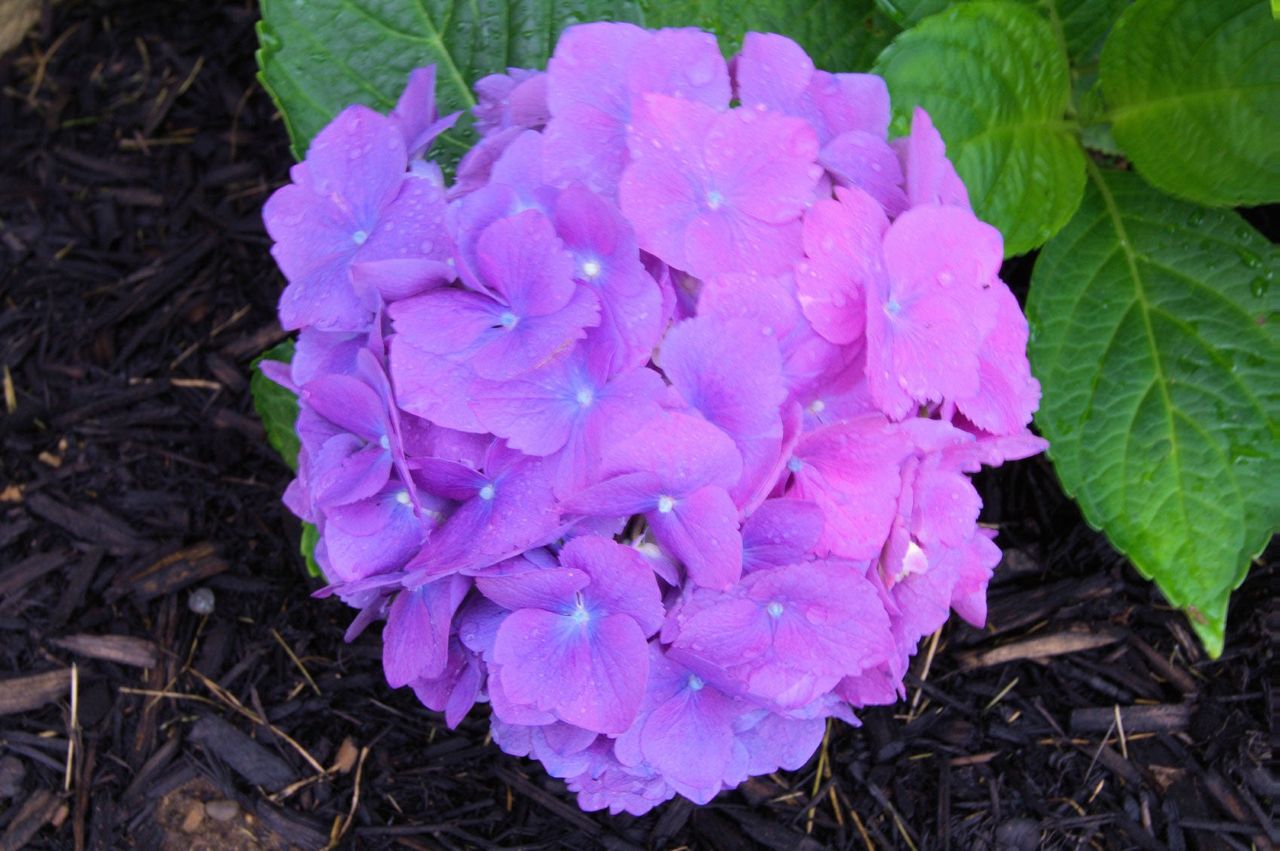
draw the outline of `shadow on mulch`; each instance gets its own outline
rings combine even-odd
[[[289,474],[271,454],[249,406],[246,375],[253,355],[282,337],[272,309],[280,288],[258,209],[289,168],[284,130],[253,78],[253,4],[99,3],[60,4],[24,44],[0,60],[0,349],[6,408],[0,435],[0,848],[321,848],[332,840],[357,848],[1141,848],[1263,848],[1279,839],[1270,811],[1277,783],[1268,770],[1275,696],[1266,672],[1280,615],[1273,592],[1278,552],[1274,545],[1234,599],[1227,653],[1208,663],[1183,622],[1078,516],[1041,458],[981,477],[986,521],[999,526],[1007,557],[992,589],[990,627],[983,633],[952,624],[920,652],[902,704],[865,713],[862,730],[834,727],[821,754],[799,772],[756,779],[700,810],[677,801],[642,819],[580,813],[559,782],[490,745],[482,711],[451,732],[407,692],[385,687],[376,629],[349,646],[340,641],[349,615],[338,603],[311,600],[295,548],[298,529],[278,501]],[[189,604],[194,589],[213,591],[214,612],[198,615]],[[1016,286],[1028,273],[1023,263],[1006,269]]]

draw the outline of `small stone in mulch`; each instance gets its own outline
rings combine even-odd
[[[188,809],[181,825],[181,830],[185,833],[194,833],[199,829],[204,819],[205,813],[205,808],[203,804],[199,802],[193,802]]]
[[[999,826],[996,832],[996,846],[999,851],[1033,851],[1041,847],[1041,831],[1037,822],[1024,818],[1014,818],[1006,821]]]
[[[221,799],[208,802],[204,806],[204,812],[211,818],[220,822],[228,822],[234,819],[239,815],[240,809],[238,804],[231,800]]]

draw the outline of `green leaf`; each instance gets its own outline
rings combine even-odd
[[[1096,50],[1112,25],[1132,0],[1026,0],[1031,4],[1042,8],[1056,28],[1060,28],[1069,58],[1073,65],[1097,60]]]
[[[1101,79],[1115,138],[1144,177],[1164,191],[1207,205],[1245,205],[1280,201],[1280,45],[1280,27],[1269,17],[1266,0],[1138,0],[1118,21],[1102,52]]]
[[[472,86],[480,77],[512,67],[543,68],[561,31],[571,24],[600,20],[630,21],[650,26],[698,26],[717,32],[726,51],[734,51],[748,29],[787,33],[807,48],[819,66],[841,71],[867,68],[898,28],[875,8],[872,0],[778,0],[747,4],[729,0],[559,0],[320,0],[264,0],[258,30],[260,79],[280,108],[291,137],[295,156],[301,158],[314,135],[345,106],[359,102],[384,112],[392,109],[411,69],[433,63],[437,66],[437,101],[442,114],[474,106]],[[445,163],[454,162],[476,141],[467,114],[457,128],[441,137],[434,151]]]
[[[912,27],[923,19],[946,9],[951,0],[875,0],[877,7],[896,24],[904,28]]]
[[[319,534],[318,529],[314,524],[303,522],[299,548],[300,553],[303,557],[308,575],[312,577],[323,578],[323,573],[315,559],[315,550],[319,540]]]
[[[357,102],[385,112],[393,108],[410,70],[432,63],[437,65],[437,100],[440,113],[469,109],[475,102],[470,87],[480,77],[514,67],[543,68],[561,30],[570,24],[595,20],[640,20],[640,9],[634,0],[470,0],[262,0],[262,18],[258,26],[260,79],[280,108],[289,130],[295,156],[301,158],[314,135],[342,108]],[[461,127],[441,137],[435,151],[458,158],[475,140],[466,115]]]
[[[258,367],[263,360],[273,360],[287,363],[291,362],[294,352],[294,343],[290,338],[267,351],[253,361],[250,388],[254,406],[265,427],[268,442],[290,468],[296,471],[298,453],[300,445],[295,429],[299,408],[296,395],[267,378]]]
[[[1015,2],[977,2],[961,4],[927,19],[901,35],[881,56],[876,67],[888,82],[899,129],[904,129],[914,106],[924,106],[948,145],[948,153],[965,183],[977,215],[1002,230],[1007,256],[1022,253],[1042,244],[1065,224],[1079,204],[1084,182],[1084,156],[1073,125],[1064,119],[1071,93],[1066,59],[1050,24],[1033,11]]]
[[[1080,210],[1064,230],[1045,247],[1035,267],[1027,309],[1032,328],[1030,356],[1044,393],[1037,421],[1065,490],[1076,498],[1089,522],[1102,530],[1174,604],[1185,609],[1212,655],[1220,653],[1228,598],[1280,522],[1280,304],[1272,287],[1280,252],[1235,213],[1204,209],[1160,195],[1131,173],[1102,171],[1090,165],[1091,181]]]
[[[899,31],[899,27],[876,7],[873,0],[763,0],[745,3],[740,0],[640,0],[643,11],[643,24],[650,27],[697,27],[717,33],[723,51],[729,56],[739,49],[743,35],[748,31],[771,32],[788,36],[804,47],[818,67],[831,71],[864,71],[870,69],[879,53]]]
[[[1039,10],[1063,36],[1063,44],[1073,63],[1087,59],[1120,13],[1133,0],[1019,0],[1026,5]],[[951,4],[951,0],[876,0],[876,5],[896,24],[905,28],[913,26],[929,16],[945,10]]]

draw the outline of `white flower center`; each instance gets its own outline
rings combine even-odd
[[[713,211],[718,210],[723,204],[725,199],[722,193],[716,190],[711,190],[706,193],[705,200],[707,207]]]
[[[673,510],[676,501],[670,496],[663,495],[658,498],[657,508],[659,512],[664,514],[669,513]]]
[[[495,489],[493,484],[486,484],[480,489],[479,494],[480,498],[486,500],[493,500],[495,493]]]
[[[590,620],[590,615],[585,606],[585,602],[581,592],[575,592],[575,607],[570,616],[575,623],[580,625],[584,624]]]
[[[770,617],[777,619],[783,614],[784,608],[780,602],[775,600],[770,602],[766,607],[766,610]]]
[[[584,262],[581,267],[583,276],[589,280],[593,280],[599,276],[602,270],[601,264],[596,260],[592,259]]]
[[[355,244],[360,245],[364,244],[368,237],[368,233],[363,230],[358,230],[352,234],[352,239]]]

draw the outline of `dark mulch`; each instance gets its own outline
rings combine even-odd
[[[983,478],[987,522],[999,525],[1008,555],[993,590],[991,625],[984,633],[953,625],[921,653],[902,704],[866,713],[862,730],[834,728],[822,753],[800,772],[759,779],[699,810],[676,802],[643,819],[580,814],[559,783],[490,745],[481,711],[452,732],[405,691],[389,691],[380,674],[377,630],[348,646],[341,639],[348,615],[338,603],[311,600],[295,548],[299,528],[278,503],[289,474],[268,450],[250,408],[246,378],[253,355],[282,336],[272,314],[280,282],[268,256],[258,208],[289,167],[284,131],[254,79],[252,3],[60,3],[28,41],[0,61],[0,353],[5,391],[0,482],[0,848],[318,848],[335,839],[346,847],[801,848],[1264,848],[1280,839],[1273,813],[1274,682],[1266,677],[1280,614],[1275,601],[1276,547],[1234,598],[1232,633],[1222,660],[1206,662],[1182,620],[1081,521],[1040,459]],[[188,607],[194,589],[212,589],[217,609],[205,618]],[[1025,264],[1007,272],[1025,283]]]

